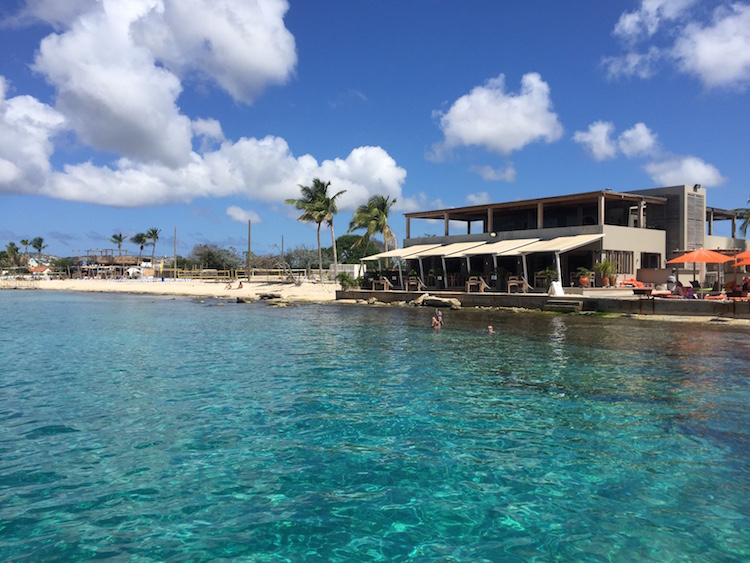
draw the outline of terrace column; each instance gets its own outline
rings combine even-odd
[[[493,222],[493,216],[492,209],[488,207],[487,214],[487,232],[492,232],[494,231]]]
[[[542,203],[538,201],[537,206],[537,229],[541,229],[543,228],[544,220],[544,207]]]
[[[444,212],[444,232],[445,236],[449,236],[449,217],[448,212]]]
[[[638,222],[639,228],[645,228],[644,222],[645,212],[644,214],[645,208],[645,202],[642,200],[640,200],[638,206]]]
[[[604,225],[605,221],[605,198],[603,194],[598,196],[598,216],[597,221],[598,225]]]
[[[408,217],[406,217],[406,238],[409,239],[410,237],[410,218]]]

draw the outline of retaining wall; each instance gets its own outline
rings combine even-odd
[[[584,295],[566,295],[553,298],[557,300],[567,299],[582,302],[582,311],[629,314],[722,317],[728,318],[750,319],[750,301],[727,301],[668,299],[630,296],[626,297],[592,297]],[[498,293],[441,292],[427,292],[435,297],[456,298],[463,307],[511,307],[541,310],[550,297],[546,294]],[[414,300],[425,292],[354,290],[338,290],[336,294],[336,299],[368,300],[372,298],[385,303]]]

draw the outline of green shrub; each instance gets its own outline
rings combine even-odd
[[[347,273],[342,271],[336,278],[336,279],[340,284],[343,290],[346,290],[358,287],[360,287],[361,283],[361,278],[354,278]]]

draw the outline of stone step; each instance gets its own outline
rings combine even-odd
[[[564,313],[581,312],[583,307],[583,303],[582,301],[566,299],[548,299],[543,306],[544,311],[560,312]]]

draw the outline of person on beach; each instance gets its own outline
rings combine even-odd
[[[228,282],[225,287],[224,289],[227,290],[231,290],[232,288],[232,286],[231,282]]]
[[[237,289],[238,289],[238,290],[243,288],[243,285],[241,281],[239,281]]]

